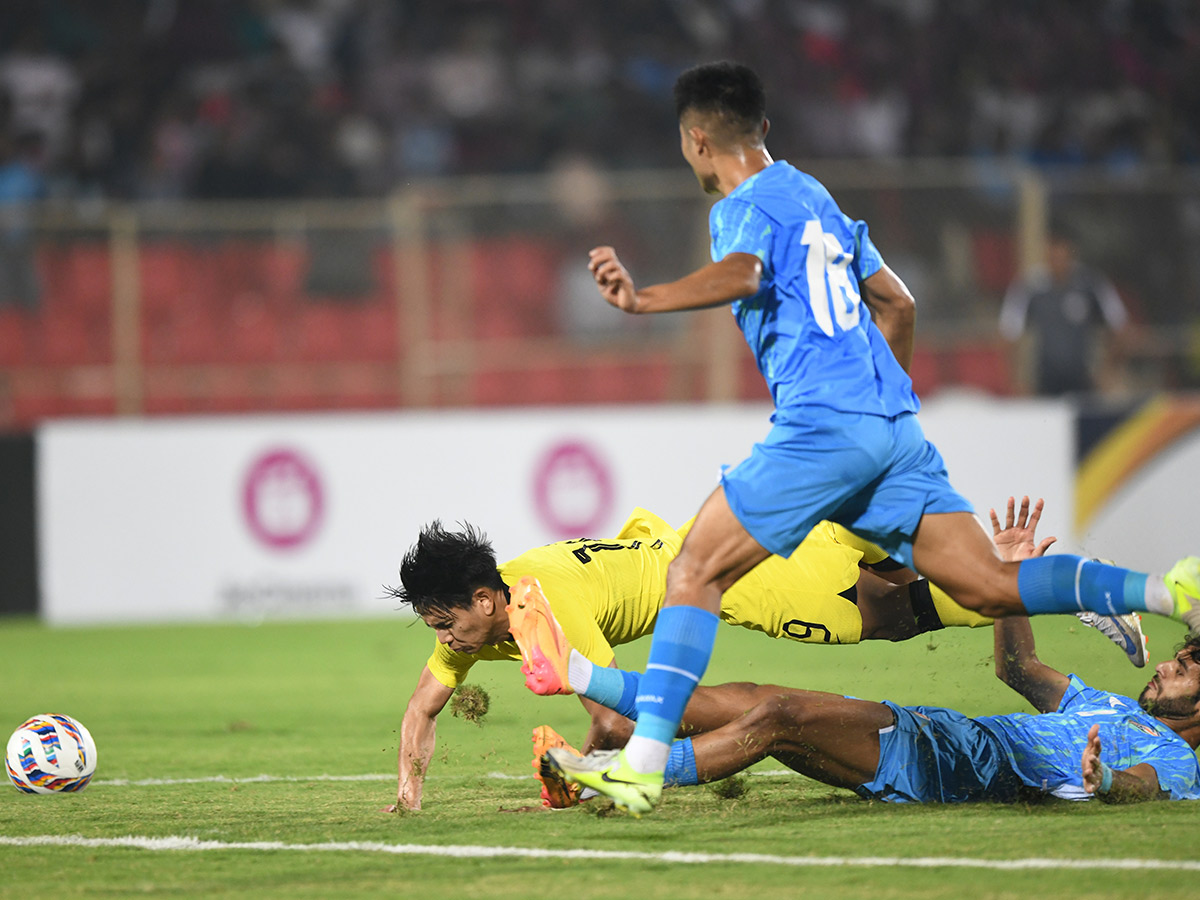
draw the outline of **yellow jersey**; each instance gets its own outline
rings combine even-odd
[[[665,596],[667,566],[678,552],[692,519],[677,531],[659,517],[637,507],[614,539],[561,541],[531,550],[499,566],[502,581],[511,587],[524,574],[537,577],[570,644],[595,664],[607,667],[614,659],[612,648],[651,633]],[[727,623],[761,631],[773,637],[811,643],[852,644],[860,641],[862,624],[856,604],[845,596],[858,582],[860,561],[869,564],[888,558],[885,551],[831,522],[820,522],[789,558],[770,556],[730,588],[722,598],[721,618]],[[432,674],[446,687],[457,687],[477,660],[520,660],[515,642],[506,642],[467,655],[438,642],[427,664]]]
[[[665,595],[667,565],[678,554],[683,538],[656,515],[638,507],[630,516],[616,538],[601,540],[582,539],[557,542],[530,550],[498,567],[503,582],[510,587],[522,576],[535,575],[552,606],[555,616],[572,646],[595,664],[606,667],[614,660],[613,646],[627,643],[652,632]],[[514,641],[485,647],[473,654],[461,654],[438,642],[427,664],[432,674],[446,687],[456,687],[477,660],[520,660],[520,654]]]

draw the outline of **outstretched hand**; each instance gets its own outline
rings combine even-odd
[[[1094,794],[1099,790],[1103,778],[1100,758],[1101,750],[1101,743],[1099,737],[1099,725],[1092,725],[1088,734],[1088,740],[1081,757],[1081,767],[1083,787],[1087,793]]]
[[[1019,513],[1015,510],[1015,498],[1010,496],[1008,500],[1005,527],[1001,529],[999,519],[994,508],[989,510],[993,531],[993,541],[1002,558],[1007,561],[1018,561],[1029,558],[1042,556],[1057,539],[1053,537],[1044,538],[1040,543],[1036,543],[1036,529],[1045,503],[1040,497],[1030,510],[1030,497],[1024,496],[1021,503]]]
[[[637,300],[636,291],[630,274],[618,258],[614,249],[608,246],[596,247],[590,251],[588,268],[594,279],[602,297],[612,305],[626,312],[637,312]]]

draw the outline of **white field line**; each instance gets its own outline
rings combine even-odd
[[[368,774],[338,775],[324,774],[301,776],[287,776],[264,774],[254,776],[234,777],[219,775],[188,778],[107,779],[93,779],[88,786],[162,786],[211,783],[222,784],[334,782],[396,781],[396,774],[372,773]],[[534,774],[515,774],[493,771],[482,777],[495,780],[534,780]],[[796,775],[789,769],[757,771],[746,773],[757,776]],[[474,777],[467,775],[445,776],[434,774],[425,778],[451,777],[463,779]]]
[[[687,864],[721,864],[738,863],[798,867],[923,868],[960,868],[1002,870],[1149,870],[1200,871],[1200,862],[1187,860],[1031,858],[1000,860],[960,857],[919,857],[785,856],[745,853],[718,854],[714,853],[616,851],[467,845],[459,846],[378,843],[374,842],[335,842],[296,844],[270,841],[254,842],[226,842],[181,836],[159,837],[131,836],[116,838],[88,838],[76,835],[42,835],[23,837],[0,836],[0,847],[62,846],[92,848],[126,848],[159,851],[371,852],[398,855],[420,855],[459,858],[526,858],[572,860],[619,860]]]

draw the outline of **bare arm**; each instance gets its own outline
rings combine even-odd
[[[1104,790],[1104,766],[1100,760],[1101,748],[1098,725],[1093,725],[1089,731],[1088,741],[1080,761],[1084,790],[1106,803],[1126,803],[1169,798],[1169,794],[1161,790],[1155,769],[1149,763],[1141,763],[1124,770],[1111,770],[1111,781],[1108,791]]]
[[[913,353],[913,340],[916,312],[914,299],[903,282],[887,265],[882,268],[863,281],[863,299],[871,309],[876,324],[887,341],[895,357],[906,372],[910,370]]]
[[[1056,710],[1069,683],[1067,676],[1040,661],[1036,655],[1033,634],[1027,617],[1014,616],[995,619],[993,624],[995,667],[997,677],[1022,695],[1040,712],[1050,712]]]
[[[426,665],[422,671],[403,718],[398,755],[399,786],[396,804],[386,807],[384,811],[393,812],[400,808],[420,810],[423,791],[423,783],[436,743],[436,718],[453,694],[453,690],[437,680]]]
[[[996,619],[993,625],[996,676],[1022,695],[1040,712],[1050,712],[1056,710],[1069,683],[1067,676],[1040,661],[1036,654],[1033,633],[1027,617],[1015,616]],[[1024,496],[1018,513],[1013,496],[1008,498],[1005,528],[1001,529],[995,509],[990,510],[994,541],[1002,558],[1012,561],[1043,555],[1056,538],[1049,537],[1036,544],[1036,530],[1044,503],[1039,497],[1031,511],[1029,496]]]
[[[597,247],[589,253],[589,267],[602,297],[609,303],[626,312],[639,314],[707,308],[727,304],[736,300],[752,296],[758,292],[762,273],[762,263],[756,256],[744,253],[731,253],[719,262],[711,263],[676,281],[637,289],[631,277],[611,247]]]

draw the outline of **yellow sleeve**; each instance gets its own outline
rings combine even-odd
[[[426,664],[433,676],[446,687],[453,688],[464,682],[471,667],[479,660],[520,660],[519,650],[514,642],[506,642],[500,645],[484,647],[476,654],[466,654],[457,652],[437,640],[433,651]]]
[[[511,586],[524,576],[532,576],[537,579],[546,598],[569,643],[581,654],[597,665],[607,666],[615,659],[611,646],[597,623],[593,608],[595,595],[604,588],[595,582],[595,570],[588,569],[572,555],[570,549],[562,546],[566,541],[530,551],[514,560],[500,566],[501,576],[505,583]]]
[[[652,632],[665,595],[666,566],[677,554],[683,538],[658,516],[640,507],[633,510],[615,539],[562,541],[535,548],[499,566],[502,580],[510,587],[526,574],[537,578],[570,644],[595,664],[608,667],[615,658],[611,647],[632,641]],[[520,660],[519,649],[511,642],[481,649],[473,655],[458,653],[438,641],[426,665],[441,684],[453,688],[462,683],[471,667],[479,660]]]
[[[616,538],[599,540],[584,539],[559,542],[535,548],[500,566],[501,577],[509,586],[527,574],[537,578],[570,643],[594,664],[608,666],[614,658],[612,647],[629,642],[652,632],[665,595],[666,567],[679,550],[682,539],[669,525],[652,513],[640,508],[633,511]]]

